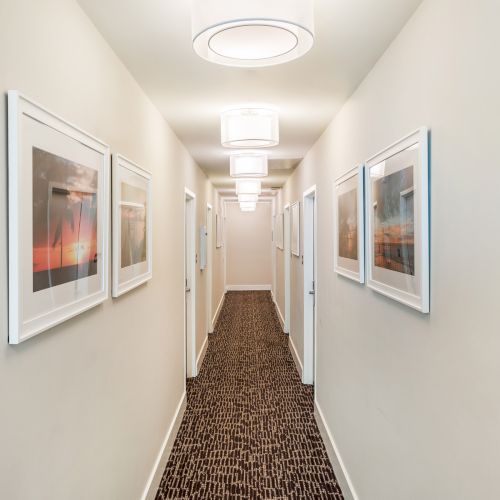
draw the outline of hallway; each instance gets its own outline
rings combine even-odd
[[[342,499],[342,496],[314,418],[313,387],[302,385],[288,347],[288,338],[282,333],[270,292],[228,292],[214,334],[210,336],[208,350],[201,370],[197,378],[187,381],[187,408],[160,486],[157,499],[186,498],[318,498]]]

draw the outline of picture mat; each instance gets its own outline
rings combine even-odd
[[[334,185],[334,271],[339,274],[364,284],[365,278],[365,243],[364,210],[364,166],[358,166],[348,172],[337,180]],[[340,198],[344,195],[351,192],[355,192],[356,216],[357,240],[356,246],[357,250],[357,259],[351,259],[339,255],[340,239],[339,235],[340,225],[339,221],[340,213],[338,203]]]
[[[102,292],[104,281],[102,261],[95,275],[34,293],[33,272],[23,272],[23,312],[27,329],[49,310],[56,309],[75,303],[88,296]],[[26,181],[29,177],[29,185],[33,185],[33,158],[32,149],[34,144],[40,149],[64,158],[73,158],[75,162],[98,171],[101,165],[101,155],[57,131],[29,118],[25,117],[22,124],[24,138],[22,146],[23,169]],[[22,267],[27,270],[32,269],[33,247],[33,222],[30,217],[26,217],[22,226],[22,238],[25,243],[22,261],[26,264]],[[97,249],[102,248],[102,233],[99,229],[103,224],[98,216]],[[22,195],[26,202],[26,206],[32,206],[32,189]],[[98,199],[98,213],[100,209],[100,203]]]
[[[81,313],[103,302],[108,297],[108,226],[108,208],[105,200],[109,178],[109,148],[103,143],[68,123],[14,91],[8,92],[9,121],[9,335],[9,343],[17,344]],[[33,293],[33,226],[32,215],[33,195],[32,190],[25,187],[33,185],[33,147],[70,160],[98,172],[98,194],[97,198],[98,216],[97,243],[99,257],[96,275],[91,276]]]
[[[429,208],[428,191],[428,132],[426,128],[421,128],[367,161],[366,171],[368,232],[368,285],[375,290],[424,313],[429,313],[429,227],[428,212]],[[415,276],[375,266],[374,257],[374,249],[373,182],[380,178],[397,172],[406,168],[414,164],[414,214]]]

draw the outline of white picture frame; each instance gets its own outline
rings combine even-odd
[[[291,206],[291,216],[292,220],[291,237],[291,253],[295,256],[300,257],[300,202],[296,201]]]
[[[364,166],[360,164],[335,180],[333,188],[334,192],[333,198],[334,202],[334,271],[338,274],[362,284],[365,282],[365,254],[364,191]]]
[[[367,283],[370,288],[384,295],[426,314],[430,312],[429,239],[428,128],[422,127],[365,161],[366,218],[367,224]]]
[[[223,245],[223,232],[222,221],[222,217],[217,212],[216,217],[216,248],[221,248]]]
[[[18,344],[90,309],[104,302],[109,296],[109,189],[110,159],[109,146],[42,107],[13,89],[8,92],[9,250],[9,344]]]
[[[112,169],[112,188],[113,192],[112,203],[112,229],[113,275],[112,294],[113,298],[117,298],[152,279],[153,254],[152,256],[153,238],[152,205],[152,173],[119,154],[114,154]],[[141,240],[141,234],[145,233]]]
[[[281,250],[285,249],[284,248],[284,215],[285,214],[281,213],[276,217],[276,225],[275,229],[276,239],[276,247]]]

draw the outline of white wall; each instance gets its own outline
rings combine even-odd
[[[360,500],[414,500],[424,498],[447,500],[500,498],[498,471],[500,464],[499,332],[498,309],[500,269],[496,264],[500,246],[500,233],[498,225],[500,172],[498,160],[500,101],[500,64],[498,59],[500,4],[497,0],[425,0],[419,9],[311,151],[284,188],[283,203],[295,200],[310,184],[318,185],[318,264],[317,399]],[[333,273],[332,180],[422,124],[431,128],[431,314],[427,317]],[[299,313],[291,323],[300,343],[302,328]],[[300,279],[292,291],[296,302],[303,296]]]
[[[0,171],[0,377],[0,497],[8,499],[138,499],[143,491],[184,390],[183,274],[184,186],[192,187],[202,202],[214,196],[212,188],[158,112],[152,105],[74,0],[17,0],[0,2],[0,89],[17,89],[63,117],[110,144],[112,151],[121,153],[152,171],[154,180],[154,261],[152,281],[117,300],[113,300],[18,346],[7,346],[7,226],[6,111],[5,98],[0,101],[0,146],[2,167]]]
[[[242,212],[236,202],[226,202],[225,237],[226,237],[227,281],[227,287],[239,287],[247,285],[258,285],[269,286],[269,291],[272,284],[272,204],[268,202],[259,202],[255,212]]]

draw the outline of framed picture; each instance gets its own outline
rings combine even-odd
[[[334,184],[334,269],[337,273],[361,283],[365,282],[365,266],[364,251],[365,247],[364,232],[364,166],[358,166],[336,180]]]
[[[284,249],[284,215],[285,214],[281,213],[276,217],[276,225],[275,229],[276,239],[276,247],[282,250]]]
[[[152,278],[152,174],[117,153],[113,157],[113,174],[112,178],[113,190],[113,280],[112,295],[116,298],[144,283]]]
[[[292,226],[291,239],[291,253],[296,256],[300,256],[300,202],[296,202],[291,205]]]
[[[216,248],[221,248],[223,245],[223,236],[222,219],[220,215],[216,213]]]
[[[8,95],[9,199],[9,343],[18,344],[105,301],[108,297],[109,256],[108,251],[109,217],[109,149],[107,145],[58,117],[15,91],[10,91]]]
[[[429,313],[429,210],[428,187],[428,129],[421,128],[369,159],[366,163],[365,174],[368,246],[367,279],[369,287],[406,305],[425,313]]]

